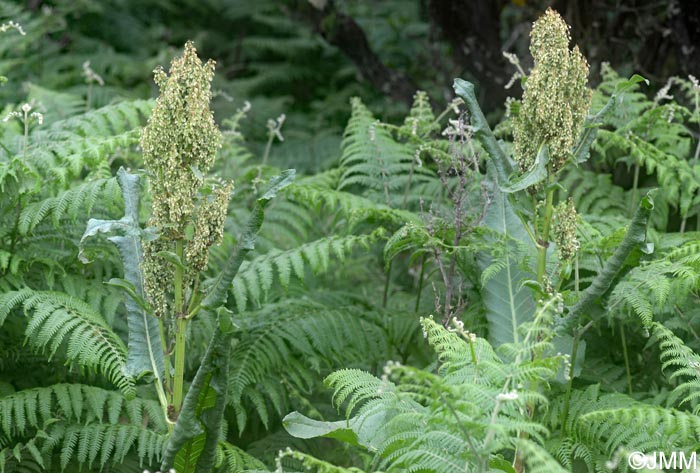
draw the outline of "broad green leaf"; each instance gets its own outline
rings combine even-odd
[[[185,398],[174,429],[166,447],[161,468],[163,472],[172,467],[179,473],[207,473],[213,468],[216,458],[216,450],[219,440],[226,402],[231,344],[233,328],[229,313],[222,310],[219,315],[219,329],[214,333],[198,370]]]
[[[650,191],[641,201],[622,241],[618,246],[613,254],[605,263],[602,269],[596,276],[591,283],[581,295],[578,302],[569,309],[569,313],[561,320],[561,326],[566,330],[570,329],[577,322],[579,317],[585,310],[611,287],[617,274],[634,248],[645,242],[648,222],[654,206],[653,197],[654,191]]]
[[[307,439],[321,437],[334,438],[353,445],[359,445],[357,435],[354,431],[353,427],[357,427],[357,418],[332,422],[320,421],[309,418],[295,411],[287,415],[283,420],[283,425],[289,434],[296,438]]]
[[[186,267],[179,256],[173,252],[163,250],[165,251],[159,251],[154,255],[162,258],[176,267],[185,271],[188,269]]]
[[[500,186],[501,191],[508,193],[514,193],[526,189],[539,183],[547,177],[547,165],[549,161],[549,156],[546,144],[542,145],[531,168],[520,176],[506,183],[506,185]]]
[[[473,84],[462,79],[455,79],[453,87],[457,95],[464,99],[466,105],[469,111],[474,134],[491,158],[497,173],[499,184],[507,185],[508,179],[513,170],[511,163],[496,139],[477,101]]]
[[[119,184],[123,193],[125,205],[125,216],[120,219],[111,221],[90,219],[85,232],[80,241],[80,258],[85,262],[83,255],[84,244],[88,238],[97,234],[118,232],[119,235],[108,237],[108,240],[117,246],[123,263],[124,280],[130,284],[135,297],[129,295],[125,301],[129,334],[128,339],[128,351],[126,369],[128,375],[137,378],[147,373],[153,373],[159,386],[162,385],[162,376],[164,372],[164,360],[158,323],[157,319],[146,310],[144,304],[143,276],[140,269],[142,258],[141,237],[151,238],[146,230],[142,230],[138,225],[139,187],[139,177],[120,168],[117,174]]]
[[[501,471],[508,473],[515,473],[515,470],[512,465],[510,461],[505,460],[504,458],[498,457],[492,457],[489,461],[489,468]]]
[[[501,257],[502,268],[483,283],[482,295],[489,327],[489,337],[495,348],[505,343],[517,343],[519,339],[517,329],[522,323],[532,320],[535,308],[531,290],[521,282],[535,278],[532,274],[527,273],[519,267],[520,257],[514,252],[519,241],[529,250],[533,248],[532,257],[534,261],[534,247],[528,237],[522,222],[515,213],[506,195],[496,189],[493,193],[493,199],[484,218],[484,225],[502,236],[506,240],[507,250]],[[477,259],[481,273],[495,262],[491,254],[481,253]]]
[[[283,425],[289,434],[297,438],[306,439],[322,437],[337,439],[352,445],[364,447],[371,450],[379,449],[381,442],[379,432],[392,417],[398,413],[395,409],[383,409],[381,410],[372,410],[347,420],[337,421],[320,421],[309,418],[297,412],[290,413],[283,420]]]

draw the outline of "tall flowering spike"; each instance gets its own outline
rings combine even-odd
[[[569,51],[570,34],[568,26],[559,14],[550,8],[534,23],[531,35],[531,53],[534,59],[534,67],[527,81],[521,107],[514,123],[514,155],[522,171],[533,165],[541,144],[547,144],[553,169],[558,171],[572,154],[572,150],[578,139],[592,96],[592,91],[586,86],[589,69],[586,60],[577,47]]]
[[[145,282],[145,291],[156,315],[161,317],[171,312],[171,293],[175,277],[175,266],[157,254],[161,252],[175,252],[177,242],[185,240],[187,227],[193,225],[195,238],[187,243],[187,260],[182,259],[182,263],[190,262],[191,270],[201,270],[206,264],[208,247],[219,240],[231,188],[226,186],[225,199],[223,193],[215,199],[216,205],[206,201],[198,206],[199,191],[203,184],[204,175],[211,168],[223,137],[217,127],[210,109],[211,91],[210,84],[214,74],[214,61],[201,62],[192,43],[187,42],[183,55],[172,62],[169,75],[159,68],[154,71],[155,81],[160,89],[160,96],[141,138],[145,167],[149,174],[152,199],[152,214],[148,224],[158,230],[159,236],[156,240],[144,242],[144,261],[142,266]],[[195,275],[191,272],[184,279],[185,287]]]
[[[214,62],[210,60],[205,65],[201,62],[192,43],[188,42],[185,46],[184,54],[172,62],[169,76],[160,67],[154,71],[155,80],[160,89],[160,96],[141,138],[145,166],[151,177],[150,181],[153,198],[153,209],[152,224],[161,228],[167,227],[176,237],[182,234],[194,210],[196,194],[203,181],[203,176],[213,164],[217,150],[221,146],[222,136],[215,123],[209,104],[211,97],[210,84],[214,74]]]

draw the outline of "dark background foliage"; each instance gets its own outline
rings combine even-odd
[[[659,87],[671,75],[700,74],[700,4],[691,0],[657,1],[644,0],[538,1],[512,0],[384,0],[380,1],[286,0],[239,1],[235,0],[71,0],[47,1],[5,2],[2,17],[11,18],[20,10],[40,20],[45,32],[33,46],[33,54],[14,64],[9,86],[1,93],[16,95],[22,83],[34,81],[50,69],[63,72],[49,75],[53,83],[41,83],[46,88],[84,87],[77,58],[90,59],[92,68],[109,80],[97,99],[107,103],[117,95],[148,97],[155,91],[148,89],[152,67],[165,62],[188,39],[194,39],[202,56],[215,58],[218,62],[217,87],[220,94],[216,104],[220,117],[226,117],[246,99],[254,104],[246,135],[251,140],[265,142],[267,119],[286,112],[288,140],[280,160],[296,155],[296,167],[309,170],[324,166],[324,150],[336,148],[338,136],[348,116],[348,99],[358,94],[386,119],[406,110],[416,89],[426,90],[437,108],[452,99],[451,82],[457,76],[477,82],[480,101],[496,120],[507,95],[520,96],[519,84],[506,91],[504,86],[516,70],[501,54],[502,50],[517,54],[527,71],[530,61],[527,48],[530,25],[549,5],[557,9],[571,26],[572,36],[590,62],[592,86],[599,81],[600,62],[606,61],[624,77],[636,71],[652,81],[652,87]],[[307,156],[299,163],[299,150]]]

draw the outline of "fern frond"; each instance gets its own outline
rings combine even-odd
[[[26,389],[1,398],[0,399],[0,457],[10,450],[16,449],[24,437],[35,437],[36,450],[28,449],[35,460],[49,462],[57,455],[62,470],[74,462],[91,467],[95,464],[102,468],[107,464],[120,464],[128,453],[135,451],[140,460],[148,460],[149,464],[160,458],[167,437],[162,433],[168,430],[158,401],[138,399],[129,400],[119,393],[81,384],[59,384],[48,387]],[[31,447],[30,442],[25,442],[24,447]]]
[[[248,420],[248,411],[256,413],[266,425],[269,421],[272,412],[283,415],[288,406],[288,389],[307,392],[314,386],[315,372],[330,368],[331,363],[347,364],[361,361],[366,364],[370,359],[383,359],[389,351],[389,340],[382,323],[381,316],[373,312],[366,312],[353,307],[331,307],[306,299],[296,300],[286,300],[277,304],[267,304],[259,311],[241,313],[237,319],[239,326],[239,341],[233,354],[229,379],[229,394],[228,401],[235,409],[239,430],[243,430]]]
[[[18,230],[25,235],[29,233],[46,218],[50,215],[52,225],[57,228],[61,219],[65,216],[74,220],[81,214],[89,214],[91,210],[100,197],[105,197],[109,200],[114,201],[120,193],[115,179],[110,178],[89,181],[62,192],[58,196],[48,198],[42,201],[31,203],[22,209],[18,222]]]
[[[660,357],[662,364],[662,371],[668,368],[672,370],[668,380],[678,380],[682,381],[674,389],[669,398],[672,403],[681,397],[680,404],[689,403],[695,415],[700,411],[700,356],[692,350],[670,330],[659,323],[653,323],[653,341],[658,342],[660,350]]]
[[[78,177],[86,166],[92,169],[100,166],[115,149],[130,146],[138,142],[140,134],[139,127],[143,124],[153,107],[153,101],[138,100],[120,102],[81,115],[56,122],[48,129],[36,131],[31,137],[31,145],[28,151],[32,157],[32,163],[46,174],[65,184],[70,177]]]
[[[408,182],[420,183],[433,175],[424,167],[417,166],[415,162],[415,152],[410,146],[397,142],[388,130],[375,120],[371,113],[358,98],[351,100],[352,114],[345,131],[342,146],[341,164],[344,170],[340,178],[339,190],[357,185],[368,190],[375,200],[391,206],[392,202],[399,199]]]
[[[254,471],[267,471],[266,465],[238,447],[226,441],[218,443],[216,464],[219,465],[216,471],[220,473],[233,473]]]
[[[565,473],[568,471],[548,453],[546,449],[534,442],[528,439],[522,438],[517,441],[518,448],[528,468],[528,471],[532,473]]]
[[[276,279],[284,290],[288,289],[292,276],[304,281],[307,266],[316,274],[328,272],[331,258],[335,257],[340,262],[344,261],[347,255],[357,247],[367,248],[382,235],[381,230],[365,235],[331,236],[300,245],[300,247],[285,251],[273,250],[248,262],[243,263],[233,282],[231,290],[234,296],[239,312],[244,312],[249,301],[258,305],[267,298],[268,293],[273,289],[273,285]]]
[[[129,398],[134,396],[134,381],[122,372],[126,362],[126,346],[99,314],[88,304],[64,293],[47,291],[31,291],[26,289],[4,294],[0,298],[0,313],[6,313],[21,304],[28,319],[26,332],[27,340],[35,349],[46,351],[50,359],[56,354],[61,346],[66,346],[65,356],[67,360],[101,373],[122,390]]]

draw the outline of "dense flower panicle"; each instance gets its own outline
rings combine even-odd
[[[205,269],[207,265],[209,248],[213,245],[218,244],[222,241],[225,219],[233,185],[229,183],[221,187],[216,189],[210,199],[202,203],[197,214],[197,221],[194,232],[193,238],[189,241],[186,250],[186,256],[189,267],[194,271],[199,272]]]
[[[143,150],[145,167],[149,173],[153,199],[152,224],[160,228],[167,228],[177,237],[183,232],[194,209],[197,193],[203,182],[203,176],[213,164],[217,150],[221,146],[222,136],[215,123],[209,104],[211,97],[210,83],[214,74],[214,61],[202,64],[192,43],[187,42],[183,56],[174,60],[168,76],[160,67],[154,72],[156,84],[160,87],[160,96],[142,136],[141,143]]]
[[[212,202],[206,200],[198,206],[200,189],[204,182],[204,176],[211,167],[222,141],[222,135],[215,122],[209,106],[212,94],[210,84],[214,74],[214,61],[202,64],[192,43],[187,42],[183,55],[173,61],[168,75],[160,67],[154,71],[155,82],[160,87],[160,96],[141,138],[145,167],[149,174],[152,199],[152,213],[148,226],[155,227],[159,235],[156,240],[143,242],[144,260],[142,266],[146,293],[156,315],[160,317],[170,313],[170,290],[173,286],[175,269],[172,263],[157,255],[160,251],[175,252],[176,241],[185,239],[188,226],[194,225],[193,239],[188,242],[182,263],[190,262],[192,270],[200,271],[206,266],[208,248],[214,243],[220,241],[231,187],[227,186],[216,194]],[[185,288],[196,273],[191,271],[183,277]]]
[[[592,91],[586,86],[589,69],[586,60],[577,47],[569,50],[570,36],[568,26],[557,12],[549,8],[546,13],[535,22],[531,34],[531,53],[534,59],[534,67],[526,83],[521,107],[514,121],[514,155],[523,171],[531,167],[542,144],[547,144],[553,169],[560,169],[572,153],[572,149],[578,139],[592,96]]]
[[[555,209],[554,239],[556,244],[560,261],[571,260],[575,255],[580,245],[576,237],[576,229],[577,213],[575,209],[573,199],[569,198],[568,200],[559,204]]]

